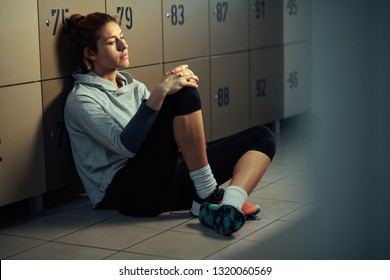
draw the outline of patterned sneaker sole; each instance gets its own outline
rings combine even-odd
[[[228,235],[237,231],[242,228],[245,222],[246,218],[244,214],[241,211],[234,207],[229,205],[222,205],[206,203],[203,203],[200,208],[199,216],[199,220],[201,224],[214,229],[218,234],[224,235]]]

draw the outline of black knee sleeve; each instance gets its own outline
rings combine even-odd
[[[186,87],[177,92],[166,97],[163,107],[171,108],[169,110],[174,113],[175,116],[184,115],[197,111],[201,109],[201,101],[199,93],[195,88]]]
[[[254,140],[253,140],[255,143],[251,149],[254,150],[261,152],[265,154],[272,160],[275,154],[277,141],[275,134],[268,128],[264,126],[256,126],[251,128],[253,134]]]

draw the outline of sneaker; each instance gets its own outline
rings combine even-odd
[[[257,218],[257,214],[260,213],[261,210],[259,205],[247,202],[242,206],[241,210],[246,216],[247,219],[254,220]]]
[[[190,212],[193,216],[198,217],[199,215],[199,213],[200,207],[203,202],[207,202],[213,204],[219,204],[222,200],[224,194],[224,190],[220,188],[217,186],[213,193],[208,196],[207,198],[203,199],[202,199],[196,194],[194,198]]]
[[[207,198],[202,200],[196,193],[190,212],[193,216],[198,217],[199,215],[199,211],[200,207],[203,202],[208,202],[212,204],[221,204],[222,199],[224,194],[224,190],[218,187],[216,187],[216,188],[212,194],[210,194]],[[241,209],[242,212],[246,215],[247,219],[252,219],[252,220],[257,218],[257,215],[260,211],[260,206],[256,204],[248,203],[250,202],[245,202]]]
[[[243,212],[233,206],[229,205],[215,204],[211,204],[206,202],[201,205],[199,213],[199,220],[202,225],[212,228],[219,234],[224,235],[228,235],[237,231],[244,225],[246,218]]]

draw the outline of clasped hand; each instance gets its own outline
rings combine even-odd
[[[168,89],[168,95],[176,93],[176,92],[185,87],[188,87],[197,88],[199,79],[189,68],[188,65],[181,65],[177,67],[176,67],[170,71],[165,73],[160,82],[160,83],[164,85],[164,87]]]

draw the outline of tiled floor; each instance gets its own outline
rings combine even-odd
[[[299,119],[282,122],[280,128],[278,150],[273,162],[262,180],[250,197],[250,201],[261,205],[262,211],[257,220],[249,220],[240,231],[229,237],[219,236],[212,230],[201,226],[198,221],[187,213],[167,213],[156,218],[134,218],[124,216],[115,211],[97,211],[92,209],[86,196],[82,195],[76,197],[70,202],[46,209],[43,215],[33,218],[21,218],[15,221],[3,223],[0,227],[0,259],[228,259],[251,258],[246,254],[255,248],[260,252],[263,245],[267,244],[268,239],[298,223],[311,211],[313,203],[313,193],[308,179],[315,160],[309,151],[310,142],[306,128],[311,127],[310,122]],[[263,258],[271,258],[271,255],[260,255]]]

